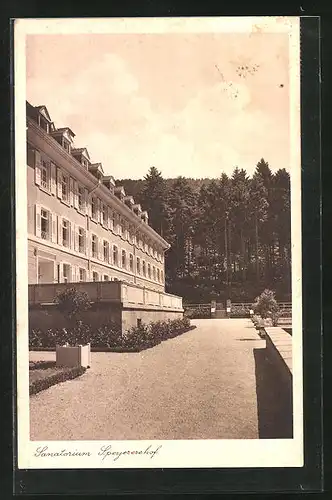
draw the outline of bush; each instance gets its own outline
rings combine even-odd
[[[32,330],[29,334],[29,347],[34,349],[43,348],[51,348],[55,349],[56,345],[62,345],[67,344],[72,345],[85,344],[90,342],[91,347],[106,348],[132,349],[137,350],[154,346],[165,340],[172,338],[190,329],[190,319],[186,317],[170,320],[153,322],[149,324],[142,324],[136,327],[132,327],[121,335],[121,330],[117,324],[111,322],[95,330],[79,321],[75,328],[70,331],[64,328],[53,330],[50,329],[45,332],[38,330]]]
[[[264,319],[278,312],[279,308],[275,298],[275,295],[273,291],[265,289],[260,296],[256,297],[255,302],[253,305],[253,309],[255,313],[260,315]]]
[[[119,327],[116,323],[110,322],[105,325],[99,328],[90,335],[90,339],[91,347],[108,347],[108,348],[121,346],[121,332]]]
[[[87,292],[79,291],[73,287],[65,290],[57,295],[54,300],[57,308],[63,315],[67,319],[68,325],[72,330],[73,326],[73,322],[77,322],[81,313],[87,310],[91,307],[91,303]]]
[[[245,318],[250,317],[250,309],[249,307],[237,306],[231,306],[231,309],[230,318]]]

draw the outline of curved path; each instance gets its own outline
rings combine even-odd
[[[259,437],[258,423],[254,350],[264,348],[266,342],[260,339],[250,321],[245,319],[193,320],[198,328],[141,353],[122,354],[118,353],[92,353],[92,367],[81,377],[52,387],[30,398],[30,431],[32,440],[52,440],[201,439],[247,439]],[[55,359],[55,353],[30,352],[30,359]]]

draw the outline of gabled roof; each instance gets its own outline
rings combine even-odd
[[[48,121],[52,121],[48,111],[45,105],[39,105],[41,106],[36,106],[35,109],[37,109]]]
[[[103,183],[111,183],[114,187],[115,185],[115,180],[113,176],[109,175],[108,176],[104,176],[102,180],[103,180]]]
[[[86,158],[90,160],[90,157],[88,152],[86,148],[73,148],[72,147],[71,152],[73,155],[77,154],[81,154],[85,156]]]
[[[72,137],[75,137],[75,133],[68,127],[63,127],[56,129],[56,132],[65,133],[65,132],[69,133]]]
[[[90,169],[93,170],[97,170],[103,174],[104,174],[103,168],[101,163],[99,162],[97,163],[91,164],[89,168],[90,171]]]
[[[119,193],[125,196],[126,192],[125,194],[125,190],[123,186],[119,186],[115,187],[114,191],[115,193]]]
[[[135,204],[133,207],[133,209],[135,209],[139,211],[140,213],[142,210],[141,205],[139,204]]]
[[[129,195],[127,196],[125,196],[124,200],[129,202],[134,205],[135,202],[133,196]]]

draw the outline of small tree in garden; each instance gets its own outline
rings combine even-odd
[[[76,335],[80,336],[80,332],[83,334],[84,326],[80,318],[81,313],[89,309],[91,306],[90,300],[88,294],[85,292],[79,291],[75,288],[69,288],[60,293],[55,297],[54,301],[56,304],[57,309],[61,312],[68,322],[68,326],[72,331],[76,330]]]
[[[264,319],[270,316],[272,320],[278,316],[279,307],[275,298],[275,295],[273,291],[265,289],[255,300],[253,307],[255,314],[258,314]]]

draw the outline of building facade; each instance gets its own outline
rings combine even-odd
[[[56,128],[45,106],[33,106],[27,102],[27,156],[28,222],[28,284],[38,284],[113,281],[117,281],[161,292],[165,291],[164,253],[169,248],[169,244],[149,226],[148,215],[121,186],[117,186],[113,177],[104,173],[102,164],[93,162],[86,148],[74,147],[74,132],[68,127]]]

